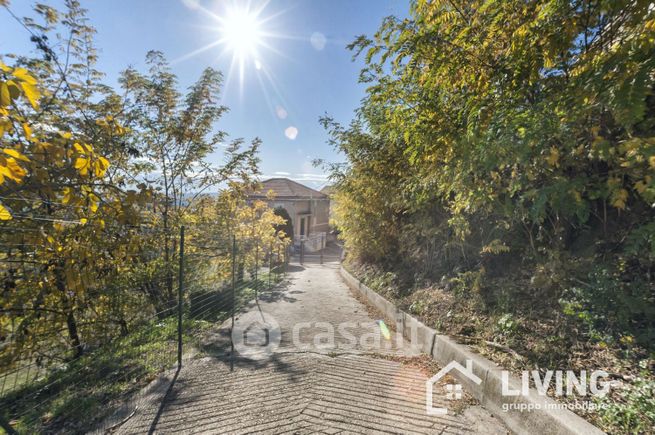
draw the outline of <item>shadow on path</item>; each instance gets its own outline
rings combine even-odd
[[[162,400],[158,410],[148,432],[149,435],[154,434],[158,423],[162,415],[167,403],[174,400],[172,396],[173,389],[177,381],[179,374],[181,370],[181,366],[178,367],[170,384]]]

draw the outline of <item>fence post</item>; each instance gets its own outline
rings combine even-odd
[[[278,246],[277,253],[277,257],[276,262],[277,260],[276,269],[276,273],[277,275],[276,280],[279,280],[279,272],[281,264],[280,258],[281,258],[280,252],[282,247]]]
[[[268,282],[268,286],[269,292],[271,289],[271,282],[272,266],[273,248],[273,244],[271,243],[269,247],[269,267]]]
[[[303,264],[304,262],[304,240],[301,240],[300,247],[300,264]]]
[[[321,245],[320,254],[320,264],[323,264],[323,252],[325,247],[324,242],[324,235],[322,232],[321,237],[321,242],[320,247]]]
[[[257,299],[258,297],[259,284],[258,277],[258,239],[255,243],[255,277],[254,275],[255,281],[255,290],[256,294],[255,295]]]
[[[230,371],[233,371],[234,365],[234,343],[232,335],[234,329],[235,317],[235,303],[236,281],[236,237],[237,236],[233,235],[232,254],[232,282],[231,319],[230,342],[231,347],[230,358]]]
[[[184,249],[185,227],[181,225],[180,230],[179,259],[179,274],[178,297],[178,353],[177,357],[178,363],[178,368],[182,367],[182,327],[183,306],[184,274]]]

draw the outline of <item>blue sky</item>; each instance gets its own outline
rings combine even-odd
[[[230,109],[217,126],[233,138],[242,137],[249,140],[257,136],[263,140],[260,154],[262,171],[265,176],[287,176],[314,187],[325,185],[323,170],[311,166],[312,159],[321,158],[333,161],[342,159],[326,143],[327,135],[317,120],[325,112],[344,124],[349,122],[366,88],[357,82],[361,61],[352,62],[352,53],[344,47],[358,34],[373,34],[386,15],[405,15],[409,2],[400,0],[272,0],[268,2],[239,0],[82,0],[98,33],[96,43],[100,51],[99,68],[107,74],[106,82],[115,86],[118,73],[129,65],[143,70],[146,51],[154,49],[164,52],[179,78],[181,87],[189,86],[207,65],[221,70],[229,79],[224,90],[223,101]],[[194,55],[190,54],[225,37],[220,28],[227,26],[210,15],[214,14],[226,20],[230,17],[228,10],[243,10],[249,7],[250,12],[261,8],[257,21],[265,21],[258,26],[260,33],[257,55],[245,55],[243,81],[239,77],[238,67],[230,72],[233,52],[225,42]],[[12,23],[6,11],[0,11],[0,53],[14,52],[21,53],[31,49],[28,35]],[[22,16],[33,2],[25,0],[12,0],[12,10]],[[218,152],[210,159],[217,163],[222,159]]]

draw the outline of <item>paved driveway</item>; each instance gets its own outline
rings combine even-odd
[[[465,395],[458,400],[448,400],[445,383],[435,386],[434,406],[450,408],[446,416],[428,416],[425,411],[425,381],[436,370],[428,358],[419,356],[406,341],[397,340],[394,333],[381,326],[375,313],[357,300],[340,278],[337,263],[289,265],[288,282],[278,290],[262,293],[258,303],[239,315],[237,327],[245,338],[241,353],[234,357],[234,371],[230,373],[229,350],[229,323],[209,333],[202,344],[213,356],[188,362],[179,373],[164,405],[160,406],[156,400],[144,400],[131,418],[118,428],[119,433],[275,433],[301,434],[306,433],[508,433],[499,421]],[[279,346],[262,346],[275,341],[278,337]]]

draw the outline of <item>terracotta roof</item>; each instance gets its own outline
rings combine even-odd
[[[248,197],[261,198],[266,197],[268,192],[272,190],[275,194],[275,198],[283,199],[286,198],[311,198],[318,199],[329,198],[325,194],[294,181],[286,178],[271,178],[260,183],[262,187],[254,192],[249,194]]]

